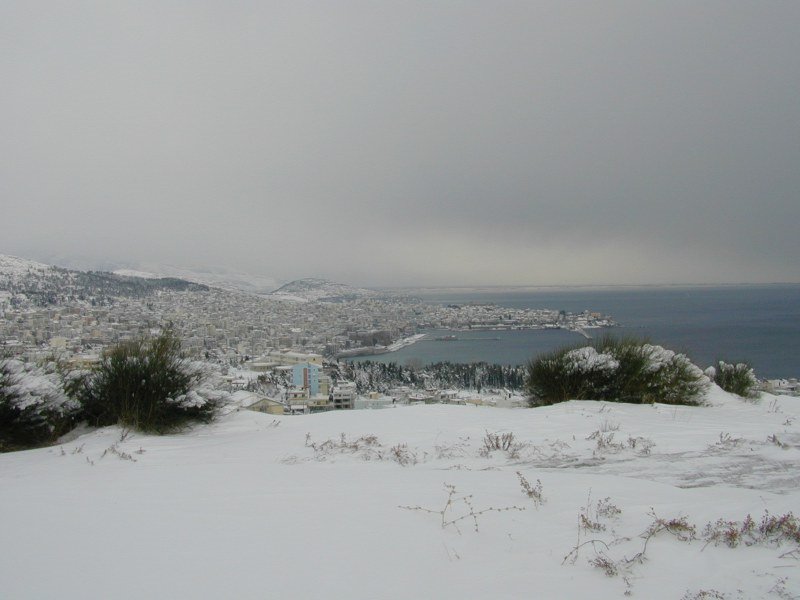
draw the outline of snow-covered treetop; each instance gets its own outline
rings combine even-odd
[[[565,356],[568,370],[573,373],[587,373],[593,371],[615,371],[619,366],[619,362],[612,355],[605,353],[599,353],[592,347],[587,346],[570,351]]]
[[[65,395],[59,378],[54,369],[45,369],[32,364],[13,359],[2,359],[0,363],[0,384],[11,406],[21,410],[33,407],[61,412],[76,407],[75,401],[70,399]]]

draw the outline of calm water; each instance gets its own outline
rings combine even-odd
[[[611,315],[622,327],[590,332],[647,337],[653,342],[689,355],[695,363],[704,368],[717,360],[748,361],[762,378],[800,377],[800,285],[770,285],[764,286],[690,287],[590,289],[584,288],[556,291],[466,292],[428,292],[418,295],[426,301],[445,304],[474,302],[489,303],[510,307],[543,308],[579,312],[587,309]],[[522,364],[537,354],[582,341],[580,335],[564,331],[487,331],[483,332],[457,332],[458,341],[424,341],[396,352],[367,358],[387,362],[393,361],[403,364],[412,359],[425,363],[439,361],[466,362],[483,361],[507,364]]]

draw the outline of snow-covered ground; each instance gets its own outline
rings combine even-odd
[[[647,541],[640,536],[655,523],[684,518],[700,539],[706,523],[783,515],[800,507],[800,403],[794,398],[766,396],[754,404],[713,389],[708,407],[640,406],[576,401],[537,410],[435,405],[278,418],[240,410],[184,434],[154,437],[104,427],[52,448],[0,455],[0,513],[2,517],[0,598],[437,598],[621,598],[627,592],[637,598],[791,598],[800,595],[800,559],[795,544],[736,546],[678,539],[682,529],[660,530]],[[508,451],[485,449],[512,432]],[[530,483],[533,495],[524,494],[517,471]],[[643,561],[626,562],[644,550]],[[448,505],[447,484],[456,488]]]

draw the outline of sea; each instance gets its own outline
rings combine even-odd
[[[593,311],[609,315],[618,323],[619,327],[587,330],[594,338],[607,334],[645,338],[651,342],[685,354],[697,365],[704,368],[721,360],[728,362],[749,362],[760,379],[800,377],[800,284],[774,284],[770,285],[607,287],[601,288],[519,289],[433,289],[417,290],[411,293],[427,302],[443,304],[489,303],[512,308],[546,308],[570,312]],[[431,330],[425,340],[391,353],[356,359],[405,364],[425,364],[442,361],[465,363],[482,361],[511,365],[524,364],[537,355],[586,340],[579,334],[563,330],[488,331],[449,331]],[[443,341],[433,338],[455,335],[458,339]]]

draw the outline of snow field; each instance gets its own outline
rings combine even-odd
[[[620,598],[682,598],[713,590],[729,598],[769,598],[800,593],[797,557],[784,556],[793,546],[714,547],[702,541],[682,542],[665,530],[648,540],[644,562],[610,577],[589,562],[602,554],[617,563],[638,553],[654,514],[665,519],[684,517],[701,531],[707,522],[797,511],[799,497],[800,413],[796,399],[765,396],[759,403],[745,402],[714,388],[709,407],[640,406],[576,401],[535,410],[433,405],[279,418],[241,410],[183,434],[157,437],[104,428],[52,448],[0,455],[0,512],[3,516],[2,598],[455,598]],[[515,445],[511,452],[484,449],[486,433],[513,433]],[[540,481],[545,502],[539,507],[521,491],[517,470],[532,484]],[[458,489],[444,515],[456,525],[441,525],[448,494],[445,483]],[[598,503],[606,498],[622,513],[599,515]],[[582,512],[606,530],[578,528]],[[563,560],[578,544],[594,539],[599,542],[582,546],[574,563]],[[630,439],[645,438],[654,444],[645,453],[641,440],[631,447]],[[469,513],[477,513],[478,532]],[[766,440],[774,435],[782,445]]]

